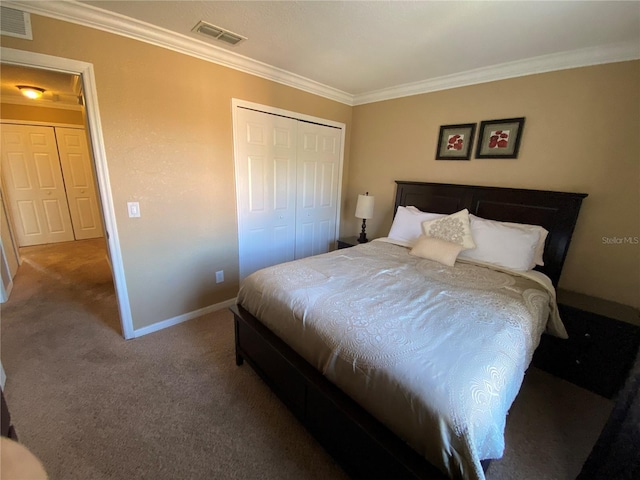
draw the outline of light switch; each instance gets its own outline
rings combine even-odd
[[[216,283],[220,283],[224,282],[224,271],[222,270],[216,272]]]
[[[128,202],[127,204],[129,217],[132,218],[136,218],[141,216],[140,211],[139,202]]]

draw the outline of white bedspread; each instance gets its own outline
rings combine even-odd
[[[382,242],[373,242],[264,269],[246,278],[240,288],[237,302],[258,318],[329,379],[431,462],[454,478],[484,479],[480,459],[500,458],[503,454],[506,417],[549,317],[550,303],[555,307],[553,292],[531,279],[459,261],[453,268],[409,255],[406,248]]]

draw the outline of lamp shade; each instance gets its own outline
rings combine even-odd
[[[370,219],[373,217],[374,205],[374,197],[367,195],[359,195],[356,207],[355,217],[365,219]]]

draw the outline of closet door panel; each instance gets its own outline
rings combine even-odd
[[[55,131],[67,195],[72,224],[76,240],[103,237],[102,221],[98,205],[92,162],[88,147],[85,130],[80,129],[55,127]]]
[[[295,120],[246,109],[238,108],[236,112],[236,180],[238,201],[240,277],[242,279],[257,270],[278,263],[293,260],[295,253],[295,221],[296,161],[297,125]]]
[[[338,177],[340,158],[341,131],[336,128],[300,121],[298,127],[299,150],[297,159],[299,175],[297,180],[296,211],[296,259],[328,252],[335,242],[335,228],[337,217]]]
[[[53,128],[48,127],[2,124],[1,129],[2,136],[1,163],[1,174],[3,186],[6,190],[6,199],[12,217],[19,246],[26,246],[74,240],[73,229],[69,212],[56,141]]]

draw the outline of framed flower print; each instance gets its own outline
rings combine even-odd
[[[498,120],[481,121],[476,153],[475,157],[480,159],[495,158],[499,158],[512,159],[517,158],[523,131],[525,119],[523,116],[519,118],[514,118]]]
[[[476,126],[473,122],[472,124],[446,125],[440,127],[438,143],[436,154],[436,160],[469,160],[471,155]]]

